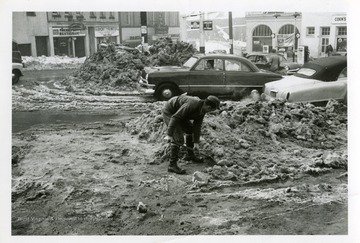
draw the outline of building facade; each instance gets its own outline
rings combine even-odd
[[[302,36],[301,40],[303,45],[309,46],[310,55],[314,57],[321,57],[326,56],[326,46],[331,45],[335,53],[342,55],[347,54],[347,28],[346,13],[303,13],[303,20],[301,32]]]
[[[326,47],[331,44],[336,55],[344,55],[347,51],[347,32],[346,13],[339,13],[325,12],[321,13],[279,12],[251,12],[246,14],[246,20],[247,52],[268,52],[273,48],[285,53],[289,49],[297,51],[299,46],[306,46],[311,57],[316,58],[326,56]]]
[[[146,43],[151,44],[159,38],[165,36],[173,38],[176,42],[180,37],[179,12],[147,12],[143,15],[139,12],[13,12],[13,39],[18,43],[22,55],[27,56],[42,56],[65,55],[73,57],[79,57],[88,56],[96,52],[100,44],[104,42],[108,43],[125,44],[132,46],[136,46],[145,41],[143,37],[146,31]],[[145,20],[141,19],[145,15]]]

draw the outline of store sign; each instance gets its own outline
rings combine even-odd
[[[206,30],[213,30],[213,21],[203,21],[203,29]]]
[[[191,24],[191,29],[200,29],[200,22],[198,21],[192,21]]]
[[[278,34],[277,37],[278,46],[281,47],[287,47],[294,46],[294,34]]]
[[[347,21],[346,16],[333,16],[332,19],[332,23],[335,24],[346,24]]]
[[[102,27],[95,27],[95,36],[98,37],[102,37],[117,36],[119,35],[119,31],[118,27],[106,26]]]
[[[53,35],[54,37],[65,36],[85,36],[85,31],[83,30],[79,30],[67,28],[53,28]]]

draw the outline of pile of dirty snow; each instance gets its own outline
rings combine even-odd
[[[206,171],[213,179],[239,181],[246,183],[275,181],[294,178],[300,174],[320,174],[336,168],[347,169],[347,107],[336,101],[330,101],[326,107],[320,107],[309,104],[294,104],[276,100],[271,102],[256,102],[245,105],[239,102],[225,102],[220,112],[206,115],[204,121],[200,146],[201,151],[214,158],[217,164]],[[129,122],[126,126],[130,133],[150,142],[161,143],[162,147],[157,154],[157,160],[160,164],[169,158],[169,147],[164,139],[167,129],[161,115],[162,102],[156,102],[153,111]]]
[[[71,88],[67,90],[85,89],[94,90],[105,90],[127,91],[136,89],[140,74],[145,66],[181,65],[197,51],[193,46],[185,42],[174,42],[169,38],[161,38],[149,47],[149,51],[142,52],[138,49],[124,46],[119,46],[112,44],[107,45],[100,49],[95,53],[86,59],[82,66],[70,76],[61,83]]]
[[[62,69],[76,69],[80,67],[84,62],[86,58],[87,57],[78,58],[74,58],[66,56],[43,56],[37,57],[27,56],[23,56],[22,58],[25,65],[25,70],[41,70]]]

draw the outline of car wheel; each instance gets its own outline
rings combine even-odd
[[[158,100],[165,101],[166,101],[175,96],[178,95],[179,91],[176,85],[172,84],[164,84],[160,85],[156,92],[156,96]]]
[[[21,75],[20,76],[20,72],[16,70],[13,70],[12,73],[12,84],[14,84],[18,83],[19,80]]]

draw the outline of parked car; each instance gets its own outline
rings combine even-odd
[[[247,58],[252,62],[260,69],[266,70],[268,71],[269,70],[271,65],[269,62],[269,58],[271,54],[254,52],[247,55]],[[282,55],[277,53],[277,54],[280,58],[280,67],[279,72],[284,74],[285,75],[291,75],[295,73],[300,69],[302,65],[287,59]]]
[[[19,50],[17,42],[13,41],[12,42],[12,84],[14,84],[18,82],[21,76],[23,76],[23,73],[24,63],[23,63],[21,54]]]
[[[311,102],[313,103],[326,101],[333,99],[346,102],[347,100],[347,56],[332,56],[314,60],[305,64],[297,73],[292,76],[286,76],[283,80],[266,83],[264,89],[263,98],[268,99],[274,99],[276,98],[285,99],[289,102]]]
[[[145,92],[149,94],[154,94],[158,100],[167,100],[176,95],[186,92],[190,95],[194,95],[203,97],[211,94],[221,96],[234,95],[238,97],[244,96],[254,89],[262,90],[264,84],[268,82],[281,79],[282,75],[261,71],[252,63],[245,58],[227,54],[198,54],[191,57],[181,66],[145,67],[141,75],[139,82],[139,87]]]

